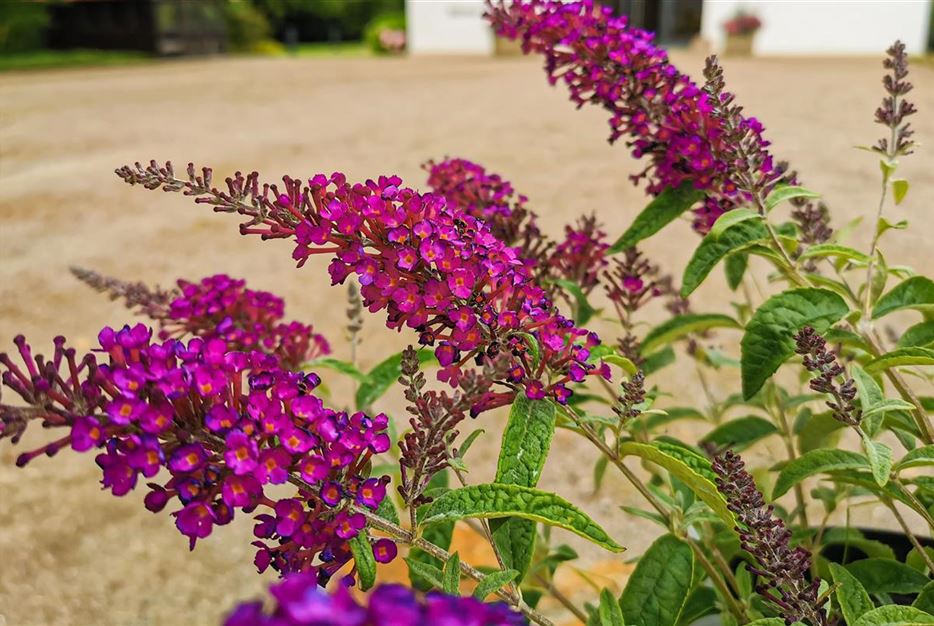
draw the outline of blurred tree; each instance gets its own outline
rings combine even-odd
[[[50,20],[48,10],[45,4],[18,2],[12,2],[5,0],[0,3],[0,52],[7,53],[28,51],[43,47],[45,43],[45,34]]]
[[[283,37],[290,27],[296,29],[298,38],[306,41],[337,40],[358,40],[362,38],[367,24],[376,17],[383,14],[401,12],[404,8],[404,0],[253,0],[253,5],[266,16],[279,37]]]

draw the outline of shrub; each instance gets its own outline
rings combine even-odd
[[[41,48],[44,43],[45,33],[50,21],[48,7],[38,3],[14,2],[0,3],[0,52],[9,53],[23,52]]]
[[[82,356],[57,337],[52,358],[37,356],[23,336],[14,339],[19,356],[0,355],[3,383],[21,397],[20,405],[0,404],[1,436],[15,442],[35,422],[60,435],[17,458],[20,467],[66,448],[95,452],[105,488],[123,496],[148,478],[145,506],[156,513],[170,506],[177,528],[193,547],[238,515],[253,515],[257,568],[282,574],[269,607],[254,601],[235,608],[226,624],[356,625],[427,624],[473,625],[554,624],[537,604],[546,595],[588,626],[687,626],[715,613],[725,625],[934,624],[934,558],[905,517],[934,529],[934,430],[928,412],[933,402],[915,391],[934,365],[934,281],[907,268],[887,265],[880,244],[908,225],[885,217],[890,199],[900,205],[909,189],[897,167],[916,147],[908,120],[914,114],[905,47],[897,42],[886,52],[883,102],[874,115],[885,136],[866,151],[881,164],[880,197],[868,252],[849,247],[831,226],[831,212],[786,164],[774,159],[762,124],[739,108],[715,56],[707,60],[702,86],[677,70],[648,34],[586,1],[529,0],[493,5],[488,16],[497,32],[544,56],[550,80],[566,84],[575,104],[595,104],[610,112],[611,141],[622,140],[647,167],[635,178],[653,199],[615,241],[585,214],[554,241],[539,230],[527,196],[481,165],[459,158],[427,162],[429,192],[416,191],[394,176],[354,183],[338,172],[272,183],[238,172],[216,187],[210,167],[177,174],[170,163],[124,166],[115,173],[128,184],[183,194],[198,204],[241,217],[240,234],[290,241],[293,261],[348,286],[349,361],[330,354],[330,344],[302,322],[286,322],[282,299],[221,275],[162,290],[77,269],[77,276],[152,322],[99,331],[99,348]],[[612,467],[645,499],[644,507],[620,507],[626,513],[658,524],[659,536],[640,557],[622,593],[595,588],[591,602],[580,607],[554,587],[555,573],[578,554],[554,541],[553,527],[570,531],[612,554],[624,548],[579,507],[536,486],[558,427],[585,439],[593,449],[595,487]],[[635,246],[688,213],[700,238],[678,286]],[[467,456],[480,432],[466,418],[508,405],[494,481],[472,483]],[[365,308],[412,338],[414,344],[364,373],[355,358]],[[849,527],[827,527],[831,514],[859,500],[875,502],[902,531],[903,546],[887,545]],[[735,300],[732,311],[695,312],[687,299],[722,262]],[[498,567],[481,570],[449,550],[456,523],[469,524],[495,552]],[[402,547],[414,590],[382,585],[362,604],[350,598],[345,585],[374,588],[378,564],[396,559]],[[397,382],[408,404],[409,428],[399,436],[375,407]],[[751,471],[738,453],[768,438],[782,443],[786,456]],[[696,373],[707,395],[693,405],[660,407],[663,397]],[[601,292],[620,329],[609,341],[585,329],[599,311],[590,301]],[[681,419],[708,420],[712,428],[698,440],[683,441],[666,434],[666,427]],[[920,311],[923,319],[887,340],[878,330],[890,313]],[[354,397],[327,398],[319,372],[354,379]],[[705,385],[706,374],[718,368],[734,372],[735,392],[725,396]],[[643,333],[645,306],[662,299],[671,317]],[[753,268],[772,272],[767,294],[743,288]],[[332,596],[316,590],[337,575],[343,582]],[[474,581],[473,598],[460,597],[462,578]],[[633,460],[647,466],[647,479],[632,471]],[[849,559],[834,557],[830,548],[842,544]],[[433,370],[441,386],[429,386],[426,370]],[[783,366],[798,377],[775,376]]]
[[[405,49],[406,41],[406,21],[404,12],[392,12],[375,16],[367,25],[364,32],[364,41],[368,48],[374,52],[380,54],[400,52]]]

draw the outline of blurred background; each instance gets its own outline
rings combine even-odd
[[[607,145],[606,113],[593,106],[576,112],[564,89],[547,86],[539,58],[519,56],[516,47],[496,40],[482,18],[482,2],[434,0],[65,0],[41,2],[0,1],[0,350],[10,350],[18,332],[47,354],[54,336],[63,333],[78,350],[90,349],[101,326],[135,321],[127,311],[76,282],[66,268],[79,265],[127,280],[163,285],[223,272],[285,297],[288,317],[311,323],[331,340],[337,358],[346,358],[344,292],[329,285],[324,258],[295,270],[288,245],[238,237],[235,218],[194,205],[186,198],[127,187],[112,174],[122,164],[155,159],[214,166],[218,184],[238,170],[262,172],[265,181],[343,170],[351,181],[395,173],[414,188],[424,188],[423,161],[450,156],[469,158],[512,181],[552,238],[581,214],[594,212],[614,240],[647,202],[628,177],[643,169],[623,145]],[[877,160],[852,146],[873,143],[880,134],[872,116],[881,99],[882,54],[896,37],[911,51],[918,150],[900,166],[912,186],[896,217],[913,221],[885,250],[889,264],[931,265],[934,192],[930,145],[934,136],[934,63],[930,60],[931,1],[778,2],[612,0],[612,9],[657,34],[680,69],[698,78],[708,51],[724,53],[727,84],[749,113],[762,120],[778,157],[790,160],[808,187],[824,193],[837,228],[874,209],[880,180]],[[249,517],[241,516],[190,551],[168,514],[150,514],[142,505],[142,488],[121,499],[99,489],[100,472],[91,456],[64,451],[55,459],[39,458],[23,470],[13,467],[18,449],[0,441],[0,626],[215,624],[236,601],[258,595],[273,577],[254,573]],[[657,533],[649,523],[622,514],[618,505],[639,505],[639,495],[610,472],[597,492],[589,445],[561,431],[540,485],[574,500],[635,554],[641,552]],[[646,245],[647,256],[677,278],[698,242],[688,223],[678,223]],[[386,330],[381,315],[366,317],[359,366],[366,371],[413,338]],[[475,423],[487,433],[471,448],[471,480],[488,480],[494,471],[503,416],[493,411]],[[623,585],[628,566],[562,534],[582,555],[582,567],[601,584]],[[697,401],[703,392],[691,369],[663,369],[658,384],[676,393],[668,406]],[[697,312],[728,312],[732,295],[719,275],[691,298]],[[759,465],[784,454],[779,443],[762,442],[748,454]],[[593,599],[584,579],[572,575],[559,583],[577,600]],[[735,370],[709,382],[720,398],[737,391]],[[402,424],[404,402],[391,391],[379,406]],[[350,389],[347,383],[323,371],[336,406]],[[886,512],[862,509],[853,514],[871,526],[887,524]],[[40,446],[48,434],[37,430],[23,438],[21,450]],[[733,350],[738,337],[725,331],[713,339]],[[462,537],[461,555],[473,561],[473,542]],[[857,228],[851,242],[865,245],[871,233]],[[677,424],[670,434],[691,437],[690,425]],[[384,575],[405,578],[397,562]],[[613,337],[613,328],[596,325],[595,330]]]

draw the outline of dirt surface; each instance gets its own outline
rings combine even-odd
[[[46,351],[55,335],[64,333],[77,348],[89,348],[100,326],[130,321],[127,312],[88,290],[68,275],[68,265],[80,265],[125,278],[161,284],[223,271],[286,297],[290,316],[313,323],[341,349],[344,293],[329,287],[323,260],[294,270],[287,245],[240,238],[233,218],[192,205],[186,198],[127,187],[111,173],[120,164],[153,158],[212,165],[220,180],[237,169],[262,171],[269,180],[283,173],[301,176],[341,170],[353,180],[398,172],[412,186],[423,186],[422,160],[450,155],[475,159],[512,180],[541,215],[544,228],[554,236],[579,213],[594,211],[617,236],[646,201],[626,178],[640,168],[623,146],[609,147],[604,113],[593,108],[575,113],[563,90],[548,88],[537,59],[429,59],[222,60],[157,64],[130,68],[11,74],[0,77],[0,347],[7,351],[20,331]],[[249,521],[244,516],[200,543],[192,555],[167,514],[151,515],[142,506],[142,490],[118,499],[99,489],[99,471],[90,456],[64,451],[57,460],[39,459],[21,471],[13,467],[14,451],[6,440],[0,444],[0,623],[8,626],[214,624],[236,600],[257,594],[272,578],[253,573]],[[749,110],[765,122],[778,155],[791,160],[809,186],[826,194],[837,226],[875,209],[879,184],[877,160],[851,146],[871,143],[882,133],[870,121],[881,95],[878,59],[727,61],[728,82]],[[587,445],[560,432],[541,484],[576,501],[634,553],[643,549],[656,531],[618,512],[617,505],[639,503],[632,489],[610,474],[600,495],[591,496],[592,453]],[[893,236],[886,250],[888,261],[929,269],[934,177],[929,148],[923,147],[903,164],[913,189],[897,215],[914,221],[914,230]],[[698,240],[684,223],[646,247],[653,258],[678,275]],[[924,67],[914,73],[918,139],[926,144],[934,133],[934,73]],[[385,330],[381,318],[368,317],[360,364],[370,366],[411,339]],[[474,481],[492,474],[502,415],[484,415],[478,423],[488,431],[471,453]],[[671,370],[660,381],[687,402],[702,396],[691,369]],[[719,277],[693,298],[697,311],[728,311],[729,295]],[[605,557],[573,541],[592,565],[607,573]],[[702,57],[676,54],[677,63],[698,75]],[[736,392],[737,381],[714,380],[715,394]],[[863,510],[864,519],[884,524],[884,511]],[[783,458],[778,443],[760,448],[760,454]],[[43,441],[44,432],[26,436],[23,449]],[[337,382],[331,384],[337,403],[348,388]],[[400,409],[397,398],[387,400],[384,409]],[[855,240],[867,240],[867,228]]]

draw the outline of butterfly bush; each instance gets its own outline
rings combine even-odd
[[[221,274],[206,277],[196,282],[179,279],[176,288],[169,291],[149,287],[142,283],[131,283],[79,268],[73,268],[72,272],[91,287],[107,294],[113,299],[123,299],[127,307],[147,316],[159,324],[159,338],[193,336],[205,339],[220,338],[231,350],[260,351],[273,355],[288,369],[298,368],[302,363],[331,353],[331,348],[327,340],[310,326],[297,321],[284,322],[285,306],[283,299],[269,292],[247,289],[245,281]]]
[[[269,239],[294,238],[293,256],[300,268],[314,254],[332,254],[328,270],[333,284],[341,284],[352,274],[360,284],[364,305],[372,312],[385,310],[389,329],[409,328],[417,332],[421,345],[432,346],[441,366],[437,378],[456,387],[466,364],[505,354],[510,360],[509,374],[502,382],[509,390],[489,393],[474,407],[473,414],[510,403],[518,388],[530,399],[552,398],[565,404],[573,393],[568,385],[593,374],[609,377],[608,367],[589,363],[590,350],[600,343],[596,334],[577,327],[557,310],[543,289],[532,280],[529,265],[517,251],[496,238],[482,221],[450,205],[443,196],[402,187],[400,178],[393,176],[351,185],[343,174],[315,175],[306,181],[283,177],[284,192],[265,184],[260,192],[257,173],[228,179],[226,193],[210,186],[211,172],[206,168],[199,177],[189,164],[189,181],[176,180],[171,164],[161,167],[153,163],[117,170],[126,183],[187,193],[223,212],[238,212],[250,218],[241,227],[241,233]]]
[[[224,626],[518,626],[528,623],[521,615],[512,611],[504,604],[487,604],[470,597],[460,597],[431,592],[421,599],[410,589],[397,585],[384,585],[376,588],[363,605],[357,603],[345,587],[341,586],[332,596],[317,589],[315,577],[303,574],[293,574],[269,590],[275,604],[270,612],[265,611],[262,602],[250,602],[239,605],[224,621]]]
[[[735,165],[729,160],[731,139],[704,90],[670,63],[667,53],[654,44],[654,33],[629,26],[626,17],[613,17],[611,7],[597,5],[591,0],[564,2],[557,0],[525,0],[516,2],[497,2],[490,7],[489,18],[497,35],[521,42],[523,51],[543,54],[550,84],[562,82],[569,88],[572,101],[578,105],[595,104],[610,112],[611,144],[625,137],[633,156],[650,162],[642,172],[632,176],[634,183],[645,179],[647,192],[656,195],[666,189],[688,183],[708,196],[695,221],[695,229],[706,233],[718,216],[741,201],[736,181],[731,177]],[[764,150],[769,144],[762,136],[764,128],[755,117],[740,119],[743,132],[750,132]],[[770,174],[775,166],[769,156],[759,167]]]
[[[46,428],[61,428],[66,434],[46,445],[18,456],[17,465],[22,466],[41,454],[52,456],[65,446],[79,452],[98,451],[95,459],[103,474],[102,485],[118,497],[128,494],[143,479],[152,479],[166,469],[167,481],[147,483],[146,508],[157,513],[172,503],[177,529],[190,540],[190,547],[233,519],[238,509],[255,516],[256,564],[260,572],[270,567],[280,572],[311,571],[324,581],[351,558],[348,542],[365,527],[364,515],[349,508],[350,503],[376,511],[385,495],[388,478],[367,476],[371,456],[389,450],[388,417],[333,411],[312,393],[321,381],[316,374],[284,370],[271,354],[233,350],[220,338],[152,341],[153,330],[141,324],[117,330],[107,327],[100,332],[98,351],[107,361],[99,364],[94,353],[80,358],[57,337],[52,360],[35,357],[23,336],[15,338],[23,367],[6,354],[0,355],[3,383],[21,397],[27,407],[0,405],[1,436],[17,440],[30,421],[41,421]],[[298,496],[276,499],[266,496],[266,487],[287,482],[299,476]],[[396,549],[380,544],[373,547],[378,560],[391,560]]]
[[[594,216],[583,215],[552,238],[541,231],[528,199],[504,177],[462,157],[426,162],[428,191],[418,192],[391,175],[354,183],[339,173],[267,183],[239,172],[216,187],[209,167],[177,178],[171,163],[125,166],[116,171],[126,183],[192,196],[195,202],[244,217],[241,234],[289,241],[295,263],[326,266],[333,285],[348,284],[349,362],[331,356],[329,343],[308,324],[286,321],[283,299],[222,273],[163,289],[75,268],[77,277],[154,323],[100,330],[96,349],[81,356],[58,336],[51,360],[37,354],[21,335],[14,340],[19,355],[0,354],[0,379],[19,399],[0,402],[0,438],[18,443],[31,423],[51,431],[50,441],[17,457],[20,466],[61,451],[94,452],[105,489],[120,497],[145,484],[144,505],[153,512],[168,511],[191,548],[241,513],[252,517],[256,568],[281,574],[267,601],[242,603],[227,616],[226,626],[507,626],[527,623],[554,626],[546,596],[583,624],[691,624],[719,611],[725,624],[796,623],[818,626],[932,621],[928,579],[934,562],[904,517],[910,514],[934,529],[934,491],[926,471],[934,462],[934,433],[927,406],[896,369],[934,364],[931,321],[926,319],[900,334],[880,325],[888,312],[930,309],[934,282],[904,267],[887,265],[877,247],[886,231],[904,228],[882,217],[889,192],[901,204],[909,183],[894,176],[900,159],[915,150],[906,48],[898,42],[887,52],[884,102],[875,117],[888,136],[866,150],[881,160],[882,192],[869,255],[843,245],[818,194],[802,188],[789,164],[774,161],[760,123],[737,105],[715,56],[706,61],[702,85],[678,71],[650,35],[592,1],[518,0],[491,3],[487,15],[496,32],[545,57],[549,80],[567,84],[575,104],[597,104],[610,112],[611,142],[621,140],[646,166],[632,179],[655,198],[614,245]],[[558,427],[592,443],[594,492],[612,467],[646,500],[621,510],[664,528],[633,569],[621,597],[609,587],[581,607],[556,586],[558,566],[578,556],[570,547],[552,545],[552,526],[571,531],[612,552],[622,548],[577,506],[537,487]],[[857,497],[874,496],[903,530],[912,552],[893,566],[883,558],[838,565],[825,546],[866,540],[856,528],[833,528],[831,517]],[[685,270],[682,289],[635,245],[693,207],[693,228],[706,235]],[[418,342],[363,373],[355,360],[364,307],[384,318],[388,329],[408,329]],[[482,431],[466,418],[510,404],[493,482],[474,482],[465,456]],[[730,312],[693,312],[686,298],[722,260],[737,301]],[[738,452],[769,437],[783,438],[782,458],[767,460],[777,478],[768,502]],[[455,524],[462,522],[488,542],[498,567],[480,569],[450,550]],[[325,407],[315,362],[353,378],[355,411]],[[389,417],[369,410],[395,379],[407,403],[408,429],[391,438]],[[413,587],[445,589],[445,594],[377,584],[378,564],[394,560],[403,545]],[[587,301],[601,293],[620,324],[615,342],[604,343],[583,326],[601,311]],[[695,374],[704,398],[688,406],[657,409],[652,405]],[[667,427],[679,419],[709,420],[713,428],[695,442],[680,442]],[[738,368],[742,394],[723,395],[704,372],[726,366]],[[737,360],[710,344],[712,328],[743,333]],[[677,358],[674,342],[682,342],[693,364],[666,378],[652,376]],[[911,606],[893,607],[886,571],[895,567]],[[660,304],[671,316],[643,334],[640,312]],[[796,389],[773,375],[790,359],[804,367]],[[463,576],[477,582],[476,597],[496,595],[504,604],[456,596]],[[753,261],[774,269],[766,288],[745,275]],[[434,355],[442,389],[430,388],[424,368]],[[665,602],[645,603],[645,589],[666,589]],[[771,223],[786,201],[794,224]],[[631,470],[632,456],[646,463],[650,480]],[[860,452],[835,437],[847,425]],[[611,382],[609,361],[628,375]],[[890,442],[906,448],[899,459]],[[812,492],[804,481],[823,480]]]

